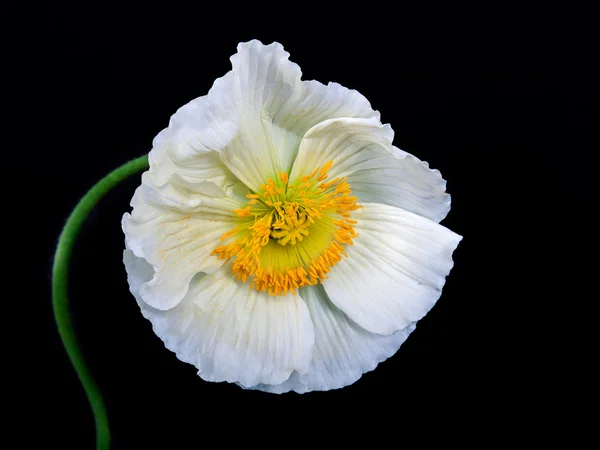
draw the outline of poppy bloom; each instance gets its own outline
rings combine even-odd
[[[194,365],[204,380],[234,382],[244,387],[278,393],[336,389],[351,384],[395,352],[438,299],[452,264],[452,253],[462,238],[439,224],[451,207],[440,172],[392,145],[393,131],[360,93],[335,84],[301,80],[301,71],[278,42],[267,46],[255,41],[238,45],[238,53],[231,58],[232,70],[216,81],[208,94],[181,107],[172,117],[168,127],[156,136],[149,157],[150,166],[132,200],[133,212],[122,217],[126,246],[124,257],[130,289],[155,332],[180,360]]]

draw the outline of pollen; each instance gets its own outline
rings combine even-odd
[[[234,210],[239,219],[236,226],[221,236],[221,244],[210,253],[224,260],[224,264],[231,263],[231,270],[236,279],[243,283],[249,282],[249,288],[265,292],[275,296],[291,293],[304,286],[319,284],[326,278],[331,268],[347,255],[343,247],[353,244],[353,239],[358,236],[353,227],[358,221],[351,219],[351,212],[359,208],[346,177],[325,181],[334,163],[332,159],[309,173],[291,181],[287,172],[278,172],[274,178],[267,178],[260,191],[247,194],[248,203],[246,207]]]

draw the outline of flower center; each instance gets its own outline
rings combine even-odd
[[[227,244],[216,247],[211,254],[226,260],[233,259],[231,270],[238,280],[245,282],[251,278],[250,288],[268,292],[272,295],[285,295],[303,286],[322,283],[330,269],[346,254],[343,245],[352,245],[352,239],[358,235],[352,226],[357,222],[351,219],[351,211],[358,209],[357,197],[352,196],[346,177],[325,181],[334,161],[329,161],[320,168],[291,182],[286,172],[279,172],[275,182],[271,177],[262,185],[260,192],[247,194],[248,206],[234,211],[240,217],[240,224],[221,236],[221,241],[231,241]]]

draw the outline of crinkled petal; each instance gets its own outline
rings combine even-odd
[[[346,246],[347,257],[334,266],[323,284],[330,300],[360,326],[373,333],[389,335],[408,326],[423,317],[433,306],[440,296],[445,280],[453,265],[452,254],[462,237],[435,222],[410,212],[391,206],[366,202],[361,209],[353,212],[352,217],[358,221],[354,228],[359,234],[352,246]]]
[[[401,208],[432,220],[438,223],[444,219],[450,210],[451,204],[451,197],[446,191],[446,183],[438,169],[430,169],[429,164],[406,152],[392,146],[392,155],[377,159],[373,161],[372,167],[355,170],[348,176],[348,182],[351,186],[353,194],[359,198],[359,202],[377,202]]]
[[[301,71],[298,65],[289,61],[289,53],[277,42],[265,46],[257,40],[238,45],[238,53],[231,58],[233,78],[238,98],[239,130],[236,145],[227,146],[221,156],[228,166],[247,186],[256,191],[268,177],[275,177],[278,171],[290,171],[301,137],[310,128],[321,121],[335,117],[379,117],[364,97],[356,91],[347,89],[333,82],[326,86],[316,81],[301,81]]]
[[[276,297],[254,290],[248,290],[248,285],[236,282],[226,266],[211,274],[200,274],[195,277],[185,298],[174,308],[164,311],[150,307],[141,297],[140,289],[152,274],[152,268],[145,261],[126,248],[124,255],[130,289],[136,298],[143,314],[152,324],[154,332],[164,341],[166,347],[175,353],[180,360],[194,365],[202,378],[208,381],[237,382],[247,387],[261,383],[277,384],[286,380],[293,371],[306,372],[309,366],[314,340],[314,332],[308,308],[298,295],[289,294],[285,297]]]
[[[149,155],[150,169],[149,173],[151,181],[158,187],[170,182],[177,182],[181,179],[192,183],[211,182],[222,191],[228,194],[234,185],[239,181],[221,161],[219,152],[234,140],[238,132],[238,117],[235,104],[235,98],[231,94],[233,90],[232,76],[230,72],[225,76],[216,80],[208,94],[193,100],[180,108],[172,116],[168,127],[160,132],[153,141],[153,147]]]
[[[194,100],[181,108],[172,116],[169,126],[156,137],[150,157],[152,181],[161,187],[176,173],[189,181],[208,179],[226,191],[238,179],[255,192],[270,177],[276,177],[278,171],[290,172],[301,138],[308,129],[321,121],[336,117],[379,117],[379,113],[372,109],[368,100],[355,90],[348,89],[336,83],[323,84],[317,81],[302,81],[300,66],[289,61],[289,55],[279,43],[264,45],[257,40],[239,44],[237,53],[231,57],[232,71],[216,81],[207,95]],[[229,169],[221,172],[207,170],[216,151]]]
[[[365,373],[375,369],[378,364],[395,354],[411,332],[416,328],[416,322],[388,336],[371,333],[359,326],[334,305],[330,301],[322,285],[301,288],[300,294],[309,309],[315,332],[315,342],[312,360],[308,370],[304,375],[294,371],[289,379],[278,385],[259,385],[252,388],[274,393],[284,393],[290,391],[301,393],[342,388],[355,382]]]
[[[152,278],[140,286],[139,294],[146,303],[157,309],[170,309],[182,300],[194,275],[199,272],[211,273],[223,264],[216,256],[210,256],[211,251],[219,244],[220,237],[234,226],[237,217],[233,211],[240,204],[227,198],[214,198],[190,192],[177,196],[171,193],[175,186],[170,184],[162,188],[158,188],[148,181],[146,172],[143,177],[142,185],[137,189],[131,203],[133,210],[131,214],[124,214],[122,224],[126,239],[126,244],[136,256],[143,258],[153,266],[154,273]]]
[[[392,145],[394,133],[389,125],[382,125],[377,118],[362,119],[350,118],[339,118],[325,121],[311,128],[303,138],[290,178],[293,180],[302,175],[322,166],[328,161],[333,160],[333,165],[328,174],[330,179],[347,177],[347,181],[360,202],[376,202],[398,207],[438,222],[446,216],[450,208],[450,196],[445,192],[446,184],[439,171],[429,169],[428,164],[407,153],[400,150]]]

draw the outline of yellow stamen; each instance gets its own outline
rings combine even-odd
[[[333,160],[329,160],[331,161],[326,162],[320,170],[319,172],[321,176],[325,174],[330,170],[332,166],[334,161]]]
[[[251,214],[250,211],[251,207],[249,205],[248,207],[241,209],[237,209],[233,211],[239,216],[242,217],[246,217],[250,215]]]
[[[277,172],[277,178],[282,184],[277,185],[270,177],[261,187],[261,192],[245,195],[249,199],[248,206],[233,211],[240,217],[240,223],[220,237],[222,242],[234,238],[229,244],[217,246],[211,254],[227,262],[232,258],[231,269],[236,279],[242,282],[250,281],[249,288],[269,293],[274,296],[294,293],[301,287],[320,283],[326,278],[331,268],[346,255],[344,246],[353,244],[353,239],[358,235],[352,226],[358,222],[350,218],[351,212],[359,208],[345,177],[323,182],[334,162],[329,161],[320,168],[316,168],[309,175],[301,176],[291,184],[287,172]]]
[[[288,174],[285,172],[279,172],[279,179],[285,183],[287,183],[289,179]]]

